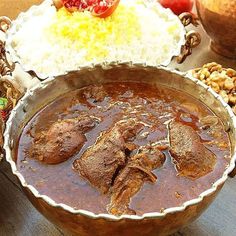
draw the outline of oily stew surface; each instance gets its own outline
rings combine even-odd
[[[178,206],[188,200],[195,198],[202,192],[208,189],[223,173],[230,160],[230,141],[221,121],[204,105],[192,97],[182,92],[159,86],[155,86],[142,83],[115,82],[101,85],[92,85],[66,94],[56,100],[37,113],[24,128],[18,144],[17,159],[18,168],[25,178],[28,184],[35,186],[40,193],[47,195],[58,202],[67,204],[77,209],[83,209],[98,213],[108,213],[116,215],[127,214],[141,214],[149,212],[160,211],[166,208]]]

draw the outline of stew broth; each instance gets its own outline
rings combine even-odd
[[[102,193],[72,168],[74,163],[87,149],[95,144],[99,136],[113,127],[115,123],[122,119],[135,118],[146,124],[140,133],[134,138],[133,143],[139,147],[154,143],[164,146],[163,151],[166,159],[162,167],[156,169],[152,172],[157,176],[157,182],[153,183],[145,182],[141,188],[131,199],[130,206],[138,215],[149,212],[158,212],[170,207],[180,206],[186,201],[196,198],[202,192],[210,188],[212,184],[221,177],[230,160],[230,141],[221,121],[217,134],[209,132],[209,128],[200,121],[206,117],[215,117],[214,113],[203,104],[188,94],[165,87],[141,83],[115,82],[96,87],[106,92],[103,99],[96,99],[92,96],[85,96],[85,92],[94,86],[76,90],[60,97],[37,113],[24,128],[18,144],[17,159],[18,170],[22,173],[27,183],[34,186],[41,194],[48,196],[57,202],[66,204],[76,209],[82,209],[91,211],[95,213],[107,213],[107,206],[110,201],[110,195]],[[94,128],[88,131],[85,135],[87,139],[80,151],[64,162],[53,165],[46,164],[30,157],[30,150],[34,142],[34,137],[37,133],[48,130],[51,125],[59,120],[78,117],[85,112],[99,121]],[[205,147],[216,155],[216,164],[213,170],[204,176],[194,179],[181,175],[176,167],[175,162],[168,149],[169,137],[168,125],[173,119],[192,128],[196,131]]]

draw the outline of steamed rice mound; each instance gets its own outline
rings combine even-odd
[[[131,61],[143,63],[150,65],[166,64],[174,54],[178,54],[181,45],[184,41],[184,29],[177,16],[174,16],[170,11],[163,8],[156,1],[140,0],[122,0],[114,14],[104,19],[92,16],[89,12],[77,12],[71,13],[63,8],[58,11],[48,2],[38,6],[33,15],[27,18],[13,36],[12,41],[12,45],[20,59],[20,62],[28,68],[33,69],[37,74],[54,75],[62,74],[66,71],[75,70],[82,66],[88,65],[92,63],[98,63],[114,61]]]

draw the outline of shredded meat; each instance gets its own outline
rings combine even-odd
[[[213,144],[217,146],[220,150],[223,150],[228,148],[228,144],[226,138],[225,140],[225,135],[222,131],[221,133],[222,127],[222,125],[219,118],[215,116],[207,116],[201,119],[200,118],[201,125],[202,123],[201,129],[206,131],[208,135],[214,137],[214,140],[206,144],[212,145]]]
[[[86,88],[83,92],[84,97],[87,99],[92,99],[90,98],[94,99],[94,102],[102,102],[107,95],[108,95],[103,86],[102,85],[100,86],[90,86]]]
[[[220,123],[219,118],[215,116],[209,116],[211,115],[204,117],[200,119],[200,121],[203,125],[202,128],[204,129],[208,128],[212,128],[219,124]]]
[[[170,125],[170,139],[171,147],[170,152],[174,159],[175,164],[178,171],[180,175],[193,179],[199,178],[207,174],[213,170],[216,163],[216,156],[202,144],[200,138],[196,132],[192,127],[182,124],[178,122],[172,122]]]
[[[43,131],[37,134],[34,138],[34,142],[30,151],[30,155],[31,157],[48,164],[57,164],[67,160],[71,157],[81,149],[86,140],[84,133],[92,129],[95,125],[95,120],[87,115],[81,115],[80,117],[72,119],[67,119],[53,123],[47,131]]]
[[[151,147],[146,147],[139,153],[135,155],[130,159],[125,167],[119,174],[116,178],[113,185],[111,189],[111,201],[108,207],[108,212],[114,215],[131,214],[136,214],[136,212],[129,208],[129,204],[132,197],[140,190],[144,183],[148,181],[152,183],[156,183],[157,177],[151,171],[162,166],[165,160],[164,154],[156,147]]]
[[[120,169],[123,168],[127,161],[127,151],[129,152],[133,150],[136,146],[127,144],[137,135],[137,133],[142,129],[143,125],[134,119],[130,119],[124,122],[119,122],[109,131],[101,136],[98,141],[83,154],[80,159],[78,159],[74,162],[73,167],[77,171],[94,186],[98,188],[102,193],[107,193]]]

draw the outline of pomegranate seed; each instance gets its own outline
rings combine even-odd
[[[9,112],[5,110],[1,110],[0,115],[1,113],[1,117],[4,122],[6,122],[9,115]]]

